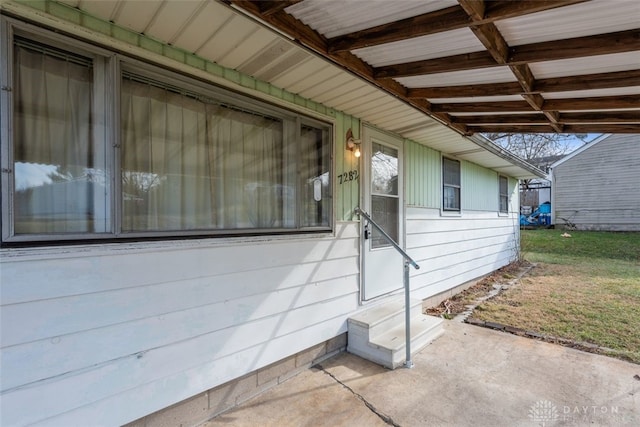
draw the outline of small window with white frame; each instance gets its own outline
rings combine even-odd
[[[509,209],[509,199],[508,178],[499,174],[499,213],[508,213]]]
[[[443,157],[442,162],[443,196],[443,210],[451,212],[460,212],[461,208],[460,198],[461,183],[460,161]]]

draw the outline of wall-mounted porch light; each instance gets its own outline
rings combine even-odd
[[[348,150],[353,152],[355,157],[357,158],[361,156],[361,149],[360,151],[361,140],[356,140],[353,136],[352,130],[351,128],[347,131],[346,138],[346,146]]]

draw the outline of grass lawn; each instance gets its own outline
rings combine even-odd
[[[478,307],[472,317],[482,320],[495,322],[579,342],[586,342],[612,349],[611,355],[635,362],[640,364],[640,233],[618,233],[569,231],[571,238],[560,237],[564,231],[545,229],[541,230],[523,230],[521,237],[522,256],[525,260],[537,264],[516,285]]]

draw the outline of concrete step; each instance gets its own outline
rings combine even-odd
[[[369,340],[386,332],[390,329],[399,324],[404,324],[405,317],[404,302],[404,298],[399,298],[375,306],[367,309],[349,318],[349,328],[354,328],[359,329],[357,333],[366,335]],[[412,317],[422,314],[422,300],[412,299],[410,303]]]
[[[348,326],[348,344],[347,351],[391,369],[395,369],[403,364],[406,358],[404,304],[400,301],[393,301],[382,306],[374,307],[349,319]],[[411,301],[411,318],[410,322],[411,344],[411,353],[415,354],[443,333],[443,319],[422,314],[421,301]]]
[[[384,357],[379,363],[388,368],[394,369],[404,364],[406,357],[405,332],[404,323],[377,337],[370,342],[370,346],[375,346]],[[412,318],[410,323],[411,345],[411,355],[417,353],[444,333],[443,325],[444,319],[425,315],[421,315]]]

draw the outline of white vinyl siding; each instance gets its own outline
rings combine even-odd
[[[417,297],[425,299],[487,274],[517,259],[519,251],[519,229],[517,180],[507,178],[508,212],[498,215],[499,203],[498,197],[499,185],[497,172],[466,161],[461,161],[461,175],[463,216],[443,216],[439,209],[419,206],[408,206],[406,210],[406,246],[408,253],[421,265],[419,270],[411,272],[411,283],[412,291]],[[425,183],[431,189],[438,188],[439,182]]]
[[[47,248],[15,251],[2,257],[2,323],[21,326],[2,329],[2,425],[22,425],[46,420],[48,425],[85,425],[91,414],[100,414],[100,424],[120,425],[267,365],[346,331],[346,316],[358,308],[358,230],[354,223],[339,223],[338,239],[323,237],[309,239],[260,241],[222,245],[211,239],[174,244],[164,243],[138,243],[70,248],[63,252]],[[38,411],[32,409],[33,402],[38,402]]]
[[[514,212],[508,216],[496,216],[495,210],[491,212],[465,212],[464,218],[442,217],[437,209],[415,208],[407,208],[406,245],[409,255],[421,266],[420,270],[412,271],[411,282],[412,292],[418,297],[423,299],[443,292],[451,288],[489,273],[517,259],[519,235],[519,222]]]

